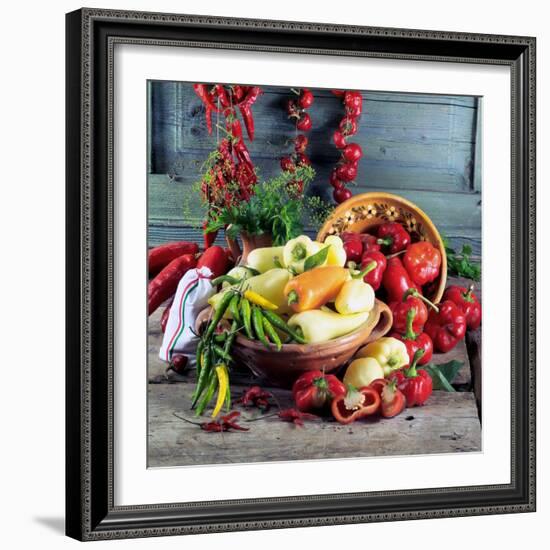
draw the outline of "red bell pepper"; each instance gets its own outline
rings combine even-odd
[[[352,261],[356,263],[356,264],[360,262],[363,251],[363,247],[362,243],[360,239],[349,239],[343,242],[343,247],[346,253],[346,262]]]
[[[407,407],[411,407],[424,404],[432,393],[433,389],[433,383],[430,375],[425,370],[416,368],[418,361],[422,356],[423,350],[418,350],[415,354],[411,366],[406,369],[400,369],[391,373],[389,378],[396,381],[397,387],[405,396]]]
[[[155,275],[159,272],[174,259],[185,254],[197,254],[199,250],[199,246],[195,243],[183,241],[173,242],[163,244],[149,250],[148,255],[148,267],[149,275]]]
[[[389,306],[393,316],[393,322],[392,327],[395,331],[404,332],[407,330],[407,316],[410,309],[415,309],[415,316],[412,329],[416,332],[421,332],[428,318],[428,309],[426,304],[437,311],[438,307],[429,300],[420,294],[416,288],[410,288],[405,293],[401,301],[390,302]]]
[[[453,301],[447,300],[439,304],[439,312],[432,310],[429,314],[424,330],[431,338],[436,350],[445,353],[454,348],[458,342],[465,336],[466,330],[466,317],[460,308]]]
[[[394,302],[401,301],[403,298],[405,293],[411,288],[416,288],[420,292],[420,291],[412,281],[410,278],[399,257],[393,257],[388,260],[386,269],[383,278],[382,283],[387,293],[387,302]]]
[[[420,286],[427,284],[435,280],[439,275],[441,264],[441,252],[430,243],[426,241],[421,241],[411,244],[407,249],[403,258],[403,264],[413,282]]]
[[[149,282],[148,289],[148,315],[152,314],[163,302],[171,297],[175,294],[179,282],[188,270],[193,268],[198,264],[194,254],[180,256],[171,262],[153,279]]]
[[[212,273],[212,280],[224,274],[228,271],[229,262],[227,253],[225,249],[219,246],[211,246],[199,257],[197,264],[197,269],[204,267],[209,268]]]
[[[381,246],[378,242],[378,238],[376,236],[366,233],[362,233],[360,236],[363,246],[363,252],[368,252],[375,251],[379,252],[381,250]]]
[[[349,424],[358,419],[373,414],[379,410],[381,399],[377,391],[369,387],[365,387],[358,390],[354,389],[350,389],[346,395],[342,395],[332,400],[331,409],[334,417],[340,424]]]
[[[292,388],[292,394],[299,411],[306,412],[322,409],[331,403],[333,399],[340,396],[344,396],[347,392],[345,385],[334,375],[326,375],[319,370],[315,370],[306,372],[297,379]]]
[[[394,254],[406,249],[410,245],[411,241],[410,234],[406,231],[402,225],[396,222],[388,222],[379,226],[377,231],[378,243],[387,246],[390,254]]]
[[[379,379],[375,379],[369,386],[379,393],[381,400],[380,413],[383,418],[392,418],[398,415],[405,409],[406,401],[404,394],[399,389],[395,380]]]
[[[386,270],[387,262],[386,258],[380,251],[372,250],[363,253],[361,260],[360,270],[364,270],[372,261],[376,262],[376,267],[367,273],[363,278],[364,282],[370,284],[375,291],[379,289],[381,285],[385,270]]]
[[[433,353],[433,343],[429,335],[423,332],[416,332],[413,329],[413,324],[416,316],[416,312],[414,308],[410,308],[407,314],[407,324],[405,332],[393,332],[389,336],[399,339],[405,344],[409,358],[409,365],[413,360],[413,358],[418,350],[422,348],[423,352],[422,357],[418,360],[418,364],[421,365],[427,364],[431,360]]]
[[[462,310],[466,318],[467,328],[471,330],[475,330],[481,325],[481,305],[473,292],[474,287],[472,284],[467,290],[465,287],[453,285],[447,288],[442,299],[452,301]]]

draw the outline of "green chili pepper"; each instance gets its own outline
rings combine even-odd
[[[272,325],[277,328],[289,335],[292,339],[301,344],[305,344],[306,343],[305,339],[298,334],[290,327],[289,327],[281,317],[272,311],[264,310],[263,314]]]
[[[200,339],[197,347],[196,356],[196,377],[198,381],[198,377],[199,378],[202,366],[202,356],[204,349],[204,343],[203,339]]]
[[[227,338],[227,334],[226,332],[222,332],[224,333],[214,334],[213,341],[218,344],[224,344]]]
[[[233,361],[230,355],[223,349],[217,345],[214,344],[212,347],[213,350],[216,355],[228,363]]]
[[[252,330],[251,315],[251,309],[250,302],[244,298],[243,298],[240,303],[242,318],[246,334],[249,339],[254,339],[254,334]]]
[[[239,309],[240,297],[237,293],[232,299],[229,305],[229,309],[234,320],[235,320],[239,323],[241,323],[241,317]]]
[[[218,379],[216,369],[212,368],[209,376],[207,389],[198,406],[195,415],[198,416],[202,415],[206,407],[211,400],[217,388],[218,383]]]
[[[224,351],[228,354],[234,341],[235,340],[239,324],[236,320],[233,320],[230,331],[224,346]]]
[[[234,277],[227,275],[222,275],[212,280],[211,282],[213,286],[219,286],[217,285],[224,283],[222,282],[227,282],[231,285],[235,285],[239,283],[241,281],[240,280]]]
[[[263,317],[260,309],[256,305],[252,309],[252,321],[255,332],[258,338],[265,346],[269,348],[269,342],[266,337],[265,334],[263,322]]]
[[[224,294],[217,308],[204,335],[204,340],[209,340],[212,336],[215,329],[225,313],[235,293],[234,291],[229,291]]]
[[[281,351],[282,344],[278,334],[277,333],[274,328],[266,317],[262,314],[263,329],[264,327],[265,332],[269,338],[277,347],[277,351]]]
[[[201,361],[201,369],[197,381],[195,389],[192,396],[192,403],[191,408],[194,408],[199,398],[203,392],[207,384],[207,380],[208,380],[212,370],[211,365],[212,365],[211,358],[211,349],[209,345],[205,343],[203,358]]]

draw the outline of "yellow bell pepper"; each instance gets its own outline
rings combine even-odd
[[[335,302],[335,307],[338,312],[345,315],[364,312],[369,312],[373,309],[375,302],[375,294],[372,286],[360,279],[353,279],[344,283],[344,284],[337,296]]]
[[[246,262],[247,266],[260,272],[260,274],[264,273],[276,267],[277,267],[277,259],[282,266],[283,262],[283,251],[284,247],[280,246],[281,247],[270,247],[256,248],[249,253]]]
[[[346,262],[347,256],[343,246],[343,242],[341,238],[337,236],[332,235],[327,237],[324,242],[321,246],[329,246],[329,250],[326,263],[325,265],[329,265],[344,266]]]
[[[343,379],[344,384],[348,384],[358,389],[368,386],[372,381],[380,378],[384,378],[384,372],[382,367],[376,359],[372,357],[363,357],[365,358],[354,359],[348,367]]]
[[[242,291],[250,290],[258,294],[268,301],[277,306],[276,312],[280,314],[290,312],[291,310],[283,291],[291,276],[287,269],[280,268],[275,268],[264,273],[247,279],[242,285]],[[236,285],[225,289],[209,298],[208,302],[215,310],[219,304],[224,293],[233,288],[240,288]],[[224,315],[225,318],[231,318],[229,308]]]
[[[356,358],[361,358],[366,357],[373,358],[379,363],[383,370],[385,376],[388,376],[392,371],[405,366],[409,363],[409,358],[405,344],[401,341],[392,337],[384,337],[370,343],[357,352]]]
[[[319,243],[312,241],[307,235],[302,235],[287,242],[283,249],[283,265],[296,273],[303,273],[305,260],[319,251],[320,247]]]
[[[325,342],[345,335],[354,331],[367,321],[369,314],[368,312],[351,315],[342,315],[336,312],[316,309],[301,312],[294,315],[289,319],[288,324],[291,327],[296,327],[298,331],[302,334],[307,343],[316,343]]]

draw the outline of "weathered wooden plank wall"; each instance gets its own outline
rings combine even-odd
[[[352,140],[361,144],[365,154],[360,162],[357,186],[352,188],[353,194],[379,190],[394,192],[414,201],[430,215],[439,228],[456,245],[467,241],[479,255],[481,247],[481,176],[479,152],[479,99],[474,97],[397,93],[363,92],[364,112],[356,135]],[[148,160],[149,208],[149,240],[151,245],[177,238],[198,238],[200,232],[196,228],[202,216],[198,197],[190,187],[197,180],[200,166],[215,146],[216,135],[209,136],[205,126],[204,109],[189,83],[151,81],[149,85],[149,156]],[[263,178],[269,178],[279,171],[279,158],[292,150],[287,140],[295,134],[294,126],[285,114],[285,102],[292,95],[288,88],[266,87],[265,92],[253,107],[256,126],[256,139],[248,148]],[[315,90],[316,101],[310,111],[314,126],[308,134],[310,141],[308,151],[317,175],[311,191],[331,201],[331,189],[327,178],[339,156],[330,138],[342,115],[341,101],[327,90]],[[184,204],[191,215],[184,219]]]

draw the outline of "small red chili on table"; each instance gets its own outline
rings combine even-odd
[[[279,411],[278,416],[281,420],[292,423],[296,426],[301,427],[304,425],[304,420],[314,420],[318,419],[318,416],[309,413],[303,412],[293,408],[287,408]]]
[[[242,426],[237,423],[237,420],[241,413],[237,411],[232,411],[226,415],[222,416],[217,420],[201,423],[192,421],[173,413],[174,416],[186,422],[200,427],[203,431],[210,432],[226,432],[231,430],[240,431],[248,431],[249,429]]]
[[[259,386],[256,385],[251,387],[242,394],[244,395],[235,402],[239,403],[246,407],[257,407],[266,413],[271,407],[269,400],[274,398],[272,393],[264,390]]]

